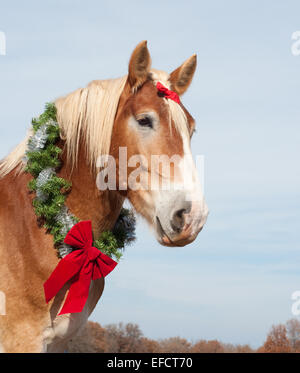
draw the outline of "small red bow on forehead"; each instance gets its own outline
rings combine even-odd
[[[169,90],[169,89],[159,82],[158,81],[156,86],[159,92],[163,93],[165,98],[171,99],[172,100],[179,104],[180,104],[180,99],[177,93],[173,91]]]
[[[91,221],[82,221],[73,226],[67,235],[64,241],[67,244],[77,249],[68,254],[61,260],[44,285],[45,296],[47,304],[51,300],[68,281],[71,281],[69,292],[62,309],[59,315],[67,313],[74,313],[82,311],[88,298],[91,280],[95,280],[106,276],[114,269],[117,264],[116,262],[96,248],[92,246],[93,241],[92,236],[92,230]]]

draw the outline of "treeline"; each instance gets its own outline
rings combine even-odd
[[[217,340],[199,340],[193,343],[183,338],[175,337],[157,340],[150,339],[145,337],[137,324],[128,323],[124,325],[123,323],[107,325],[105,328],[96,323],[90,321],[80,335],[79,335],[69,342],[68,348],[68,352],[81,353],[81,352],[92,353],[249,353],[258,352],[263,353],[300,352],[300,322],[296,319],[292,319],[283,324],[273,325],[268,335],[264,344],[258,349],[254,349],[247,345],[235,345],[221,342]]]

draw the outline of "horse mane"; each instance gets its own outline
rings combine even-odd
[[[67,151],[67,158],[71,162],[72,166],[76,166],[79,154],[79,148],[80,140],[83,139],[89,164],[92,168],[96,167],[98,157],[103,154],[109,154],[113,126],[121,94],[123,91],[127,78],[127,76],[121,78],[109,80],[96,80],[89,83],[87,87],[79,89],[64,97],[57,99],[55,103],[57,110],[57,118],[61,131],[61,137],[66,141]]]
[[[80,88],[65,96],[59,98],[54,102],[57,109],[57,118],[61,131],[61,138],[66,141],[67,157],[73,169],[76,166],[79,155],[79,147],[83,140],[89,166],[93,169],[96,167],[98,157],[103,154],[109,154],[113,127],[120,97],[124,89],[127,79],[127,75],[121,78],[106,80],[95,80],[91,82],[84,88]],[[5,158],[0,162],[0,179],[16,168],[16,172],[23,172],[25,164],[24,158],[27,147],[28,139],[33,133],[31,129],[27,133],[26,138]],[[164,99],[169,108],[170,114],[170,129],[172,119],[176,129],[183,135],[188,135],[188,128],[186,115],[180,106],[171,100]],[[155,85],[158,80],[170,89],[169,76],[166,72],[153,69],[149,74],[149,78]]]
[[[23,160],[27,148],[27,144],[30,136],[32,136],[33,132],[31,128],[27,133],[26,136],[23,141],[14,148],[0,163],[0,179],[9,174],[12,170],[16,169],[17,173],[20,173],[24,168],[25,163]]]
[[[58,98],[55,102],[57,113],[57,118],[61,131],[61,138],[66,141],[67,157],[71,164],[72,168],[76,166],[79,155],[79,151],[80,139],[84,142],[89,165],[93,168],[96,167],[97,160],[100,155],[109,153],[113,126],[120,97],[128,77],[126,76],[120,78],[108,80],[96,80],[91,82],[84,88],[78,89],[63,97]],[[2,161],[0,165],[0,178],[8,174],[17,167],[17,172],[21,172],[24,168],[25,164],[23,161],[27,147],[28,139],[34,133],[30,129],[25,139],[7,156]]]

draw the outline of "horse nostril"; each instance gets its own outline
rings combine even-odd
[[[178,233],[180,233],[184,225],[185,220],[184,213],[188,212],[185,210],[187,209],[181,209],[174,212],[171,222],[171,226],[174,231]]]

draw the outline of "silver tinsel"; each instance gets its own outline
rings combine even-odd
[[[66,236],[69,231],[76,223],[75,219],[73,215],[69,213],[68,208],[65,206],[63,206],[60,212],[56,217],[56,221],[62,225],[62,227],[60,233]]]
[[[60,231],[60,234],[61,232],[65,237],[72,227],[76,224],[75,217],[71,214],[66,206],[63,206],[60,212],[56,217],[56,221],[62,225],[62,227]],[[58,250],[59,252],[59,256],[62,258],[67,255],[73,251],[72,247],[64,243],[59,246]]]
[[[47,183],[52,177],[54,174],[55,176],[55,170],[52,168],[47,168],[43,170],[42,170],[37,178],[36,183],[37,187],[36,194],[37,199],[43,202],[47,200],[48,196],[48,195],[44,193],[41,189],[41,187]]]
[[[28,142],[27,151],[28,151],[32,152],[41,150],[44,148],[48,137],[47,130],[50,125],[58,126],[57,122],[53,121],[54,120],[49,120],[39,128],[33,136],[31,136]]]
[[[73,251],[73,248],[71,246],[64,243],[58,247],[59,255],[62,259],[64,257]]]
[[[46,143],[48,135],[47,134],[47,128],[48,128],[47,124],[43,124],[30,139],[28,143],[28,151],[32,152],[42,150],[44,147]]]

